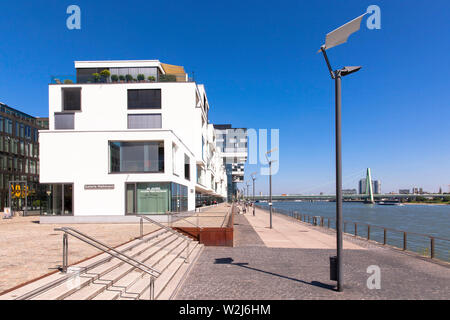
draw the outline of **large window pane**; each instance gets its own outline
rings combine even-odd
[[[190,159],[185,153],[184,158],[184,165],[185,175],[185,179],[190,180]]]
[[[147,108],[152,109],[161,109],[161,89],[129,89],[128,92],[128,109],[143,109]]]
[[[126,212],[128,214],[134,214],[136,213],[135,204],[135,184],[127,184],[126,187],[126,207],[127,205]]]
[[[72,113],[55,113],[54,118],[55,116],[55,129],[58,130],[70,129],[74,129],[74,114]]]
[[[111,172],[164,172],[164,142],[110,142],[110,168]]]
[[[144,214],[165,213],[169,211],[169,183],[137,183],[137,214]]]
[[[62,88],[62,102],[63,110],[66,111],[77,111],[81,110],[81,88]]]
[[[161,114],[129,114],[128,117],[128,129],[145,129],[160,128],[162,127]]]

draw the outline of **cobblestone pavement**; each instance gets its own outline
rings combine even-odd
[[[62,264],[62,233],[53,229],[62,225],[39,224],[39,217],[15,217],[11,219],[0,219],[0,292],[1,292],[53,271],[54,267]],[[131,240],[139,235],[139,224],[78,224],[74,225],[64,225],[73,227],[111,246],[115,246]],[[101,252],[75,238],[69,236],[69,263],[71,264]],[[150,224],[144,224],[144,234],[157,228]]]
[[[341,293],[334,291],[335,282],[329,280],[329,256],[335,255],[335,250],[325,249],[266,248],[257,234],[251,227],[244,215],[237,215],[235,219],[235,247],[209,247],[205,249],[175,298],[181,300],[187,299],[202,300],[253,299],[257,300],[274,299],[398,299],[450,299],[450,269],[449,265],[432,262],[391,249],[371,244],[361,240],[345,237],[350,241],[365,248],[365,250],[344,250],[344,268],[345,290]],[[367,289],[367,281],[371,274],[367,273],[367,268],[372,265],[378,265],[381,271],[381,289]]]

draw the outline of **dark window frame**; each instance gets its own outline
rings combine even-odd
[[[54,115],[54,129],[57,130],[74,130],[75,128],[75,113],[73,112],[55,112]],[[57,128],[56,121],[56,116],[58,115],[62,115],[67,116],[71,115],[73,118],[73,127],[71,128]]]
[[[184,173],[185,179],[189,181],[191,180],[190,169],[190,157],[186,154],[184,154]]]
[[[162,109],[162,93],[160,88],[151,88],[147,89],[127,89],[127,109],[129,110],[154,109]],[[137,93],[139,96],[139,92],[143,92],[145,91],[149,91],[158,92],[160,96],[156,98],[156,104],[152,105],[151,104],[147,105],[142,100],[141,102],[139,98],[135,99],[138,101],[131,101],[133,97],[132,96],[130,100],[130,94]],[[138,105],[141,104],[143,105]]]
[[[165,158],[165,140],[140,140],[136,141],[132,140],[132,141],[126,140],[128,141],[120,140],[108,140],[108,174],[162,174],[166,173]],[[159,157],[158,161],[162,161],[162,169],[160,169],[160,163],[158,163],[158,171],[119,171],[113,171],[112,165],[111,144],[114,143],[134,143],[138,144],[147,143],[158,143],[162,144],[162,148],[159,148],[158,149],[158,157]],[[161,149],[162,149],[162,159],[160,158],[161,154]],[[119,168],[120,166],[120,158],[119,160]]]
[[[70,112],[68,113],[77,112],[81,112],[82,110],[82,87],[64,87],[62,88],[61,89],[61,112]],[[69,109],[66,107],[65,92],[65,91],[69,92],[70,91],[79,91],[79,109]]]
[[[133,114],[135,113],[131,113],[127,114],[127,129],[131,129],[131,130],[135,129],[139,130],[140,129],[162,129],[162,113],[150,113],[142,114],[144,113],[139,113]],[[147,128],[130,128],[130,116],[150,116],[153,115],[155,116],[158,115],[160,116],[160,125],[159,127]]]

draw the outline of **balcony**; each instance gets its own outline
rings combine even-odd
[[[155,76],[151,75],[147,76],[143,74],[133,75],[128,74],[126,75],[119,75],[111,73],[109,76],[103,76],[99,74],[95,74],[82,76],[72,75],[59,75],[51,76],[50,84],[107,84],[130,83],[163,83],[186,82],[194,82],[194,79],[188,76],[188,74],[160,74]]]

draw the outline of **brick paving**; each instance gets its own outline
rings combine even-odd
[[[178,293],[175,299],[214,300],[241,299],[261,300],[272,299],[294,300],[308,299],[450,299],[450,264],[437,263],[388,248],[383,247],[344,235],[345,240],[358,246],[362,249],[348,249],[344,251],[344,268],[345,290],[341,293],[334,291],[335,282],[329,280],[329,256],[335,255],[334,249],[297,248],[285,248],[267,247],[261,237],[251,226],[246,217],[252,219],[249,212],[245,215],[237,215],[235,219],[235,247],[206,247],[202,254]],[[371,265],[378,265],[381,271],[381,289],[368,289],[366,284],[369,276],[366,269]],[[278,217],[296,225],[328,235],[333,233],[318,227],[312,227],[285,217]]]

